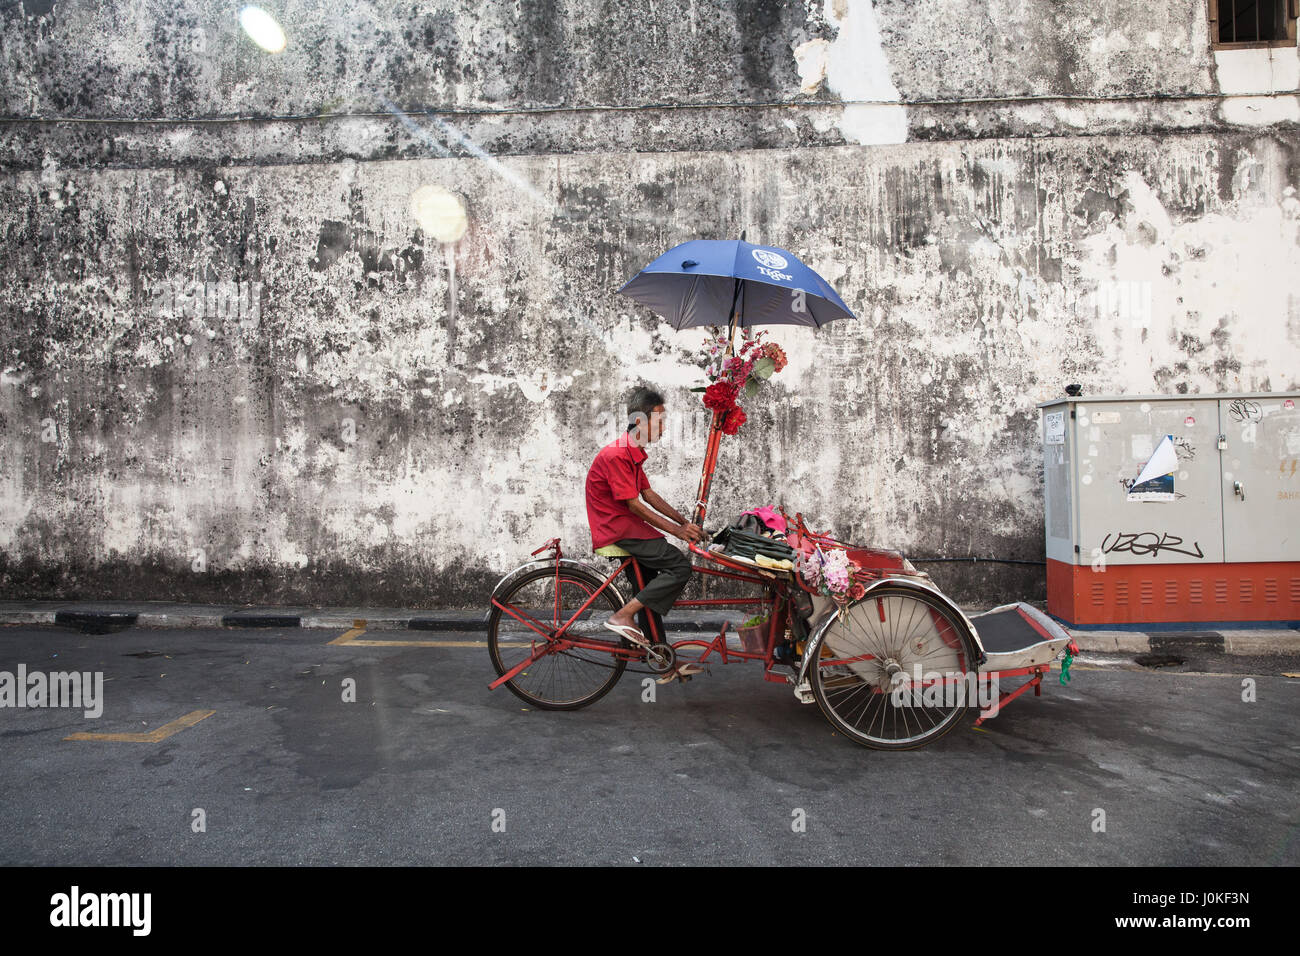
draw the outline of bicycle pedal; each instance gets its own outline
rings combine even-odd
[[[815,702],[815,697],[811,689],[809,680],[805,678],[802,682],[796,683],[796,679],[792,674],[786,678],[790,684],[795,684],[794,691],[795,696],[801,703],[810,704]]]

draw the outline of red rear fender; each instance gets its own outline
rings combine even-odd
[[[863,567],[876,569],[902,572],[906,570],[903,554],[899,551],[877,548],[854,548],[847,551],[848,556],[851,561]]]

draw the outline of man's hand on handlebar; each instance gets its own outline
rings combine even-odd
[[[705,536],[701,526],[692,522],[680,524],[676,533],[680,539],[689,543],[698,543]]]

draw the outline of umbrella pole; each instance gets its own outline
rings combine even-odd
[[[715,409],[710,427],[693,516],[691,522],[700,525],[706,514],[711,480],[716,467],[723,425],[726,413]],[[737,305],[741,290],[740,280],[736,279],[734,289],[728,328],[729,332],[727,348],[724,358],[734,355],[734,334],[740,310]]]
[[[729,319],[726,357],[734,356],[734,337],[740,310],[738,306],[738,302],[741,291],[741,284],[739,279],[736,279],[733,294]]]
[[[695,506],[691,522],[701,526],[706,513],[711,481],[716,465],[722,434],[722,427],[726,413],[716,408],[712,418]]]
[[[708,487],[714,479],[714,471],[718,464],[718,448],[723,439],[723,421],[727,420],[727,413],[714,407],[714,418],[708,426],[708,443],[705,447],[705,462],[699,470],[699,488],[695,494],[695,510],[691,519],[693,524],[702,524],[708,509]],[[727,352],[722,356],[725,360],[735,354],[736,321],[741,315],[737,303],[740,298],[740,281],[737,277],[735,291],[732,291],[732,313],[727,322]]]

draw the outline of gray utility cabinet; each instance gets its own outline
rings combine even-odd
[[[1148,619],[1186,620],[1187,611],[1206,611],[1205,607],[1170,609],[1163,593],[1195,595],[1199,584],[1182,593],[1180,587],[1200,579],[1183,571],[1137,577],[1121,574],[1104,583],[1081,572],[1188,565],[1258,564],[1259,576],[1240,568],[1200,584],[1232,593],[1218,604],[1246,619],[1295,616],[1300,602],[1300,565],[1272,567],[1278,563],[1300,562],[1300,392],[1159,396],[1080,396],[1041,403],[1044,462],[1046,551],[1049,574],[1049,603],[1066,609],[1072,622],[1099,615],[1098,623],[1143,619],[1136,600],[1120,613],[1100,609],[1129,594],[1110,593],[1123,580],[1152,592]],[[1282,589],[1273,601],[1252,611],[1258,588]],[[1148,472],[1164,472],[1171,464],[1173,474],[1135,484],[1148,464]],[[1064,566],[1068,566],[1073,597],[1065,599]],[[1094,609],[1083,614],[1079,602]]]

